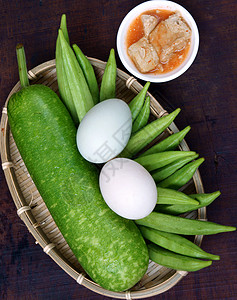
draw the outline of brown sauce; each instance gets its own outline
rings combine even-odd
[[[132,22],[129,27],[126,38],[126,47],[127,49],[134,43],[141,39],[144,35],[143,25],[141,19],[141,15],[146,14],[154,16],[159,19],[159,23],[167,18],[174,13],[173,11],[163,10],[150,10],[144,12],[135,19]],[[190,48],[190,43],[188,43],[188,44],[185,48],[180,51],[176,52],[169,60],[166,64],[162,64],[163,68],[163,71],[156,69],[146,73],[155,74],[160,74],[167,73],[173,70],[178,67],[183,63],[186,58]]]

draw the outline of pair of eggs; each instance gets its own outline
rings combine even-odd
[[[108,206],[116,213],[121,216],[128,219],[140,219],[151,213],[155,206],[157,201],[157,189],[154,181],[151,175],[144,167],[132,160],[124,158],[115,158],[126,146],[130,138],[132,129],[132,116],[129,106],[123,101],[119,99],[110,99],[99,103],[92,108],[85,116],[78,127],[77,134],[77,146],[79,151],[84,158],[90,162],[100,164],[105,163],[101,170],[99,180],[100,189],[103,197]]]

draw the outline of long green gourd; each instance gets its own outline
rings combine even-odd
[[[106,289],[116,291],[122,291],[130,288],[139,281],[146,271],[148,266],[148,250],[142,236],[133,221],[122,218],[110,210],[104,201],[101,195],[98,182],[98,171],[94,166],[82,158],[77,149],[76,142],[76,128],[66,108],[59,98],[50,88],[40,85],[28,86],[27,79],[24,87],[10,98],[8,105],[8,114],[10,126],[15,142],[31,176],[62,234],[82,266],[93,280]],[[21,71],[24,64],[24,55],[17,55],[21,58],[19,65]],[[17,54],[25,52],[23,48],[18,47]],[[23,77],[27,77],[26,71]]]

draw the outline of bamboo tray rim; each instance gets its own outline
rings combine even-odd
[[[30,233],[32,234],[36,241],[35,243],[40,245],[45,253],[49,255],[61,268],[80,284],[95,292],[105,296],[121,299],[141,299],[157,295],[168,290],[177,284],[182,278],[189,273],[185,271],[177,271],[171,276],[163,282],[155,286],[135,291],[115,292],[110,291],[103,288],[86,277],[84,273],[79,273],[55,247],[55,246],[48,238],[37,222],[18,185],[10,155],[9,146],[9,139],[10,131],[7,114],[7,104],[11,95],[15,92],[20,89],[20,82],[17,82],[9,94],[2,110],[1,126],[0,147],[2,166],[9,189],[17,210],[17,214],[25,224]],[[56,68],[55,59],[43,63],[28,71],[28,76],[30,80],[34,80],[43,74],[44,72]],[[138,93],[143,87],[134,77],[129,75],[120,69],[117,69],[117,76],[125,81],[127,88],[132,90],[134,93]],[[167,113],[155,98],[148,92],[151,100],[151,113],[159,118]],[[195,188],[198,193],[204,193],[203,185],[199,171],[197,170],[193,177]],[[106,63],[100,60],[93,58],[89,58],[93,66],[97,68],[104,68]],[[198,219],[206,220],[206,208],[204,207],[198,210]],[[203,236],[195,236],[195,243],[200,246],[203,238]],[[174,122],[168,128],[173,132],[177,132],[179,131]],[[183,149],[188,151],[189,147],[184,139],[181,144]]]

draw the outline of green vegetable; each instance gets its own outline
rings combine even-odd
[[[139,227],[139,228],[144,238],[152,242],[157,245],[174,252],[180,254],[187,256],[203,259],[219,260],[220,258],[219,256],[208,253],[204,251],[199,247],[195,244],[189,240],[183,237],[176,234],[164,232],[150,228],[142,226]]]
[[[18,65],[18,69],[22,71],[20,73],[19,71],[19,76],[22,87],[25,87],[29,85],[29,81],[27,71],[26,61],[24,48],[22,44],[18,44],[16,48],[17,59]]]
[[[62,55],[62,49],[60,40],[59,36],[58,36],[56,44],[56,67],[57,79],[59,90],[59,94],[60,92],[61,99],[67,108],[70,113],[73,120],[76,126],[78,126],[79,122],[79,120],[75,106],[73,101],[73,97],[69,86],[67,75],[65,71],[64,62]]]
[[[79,47],[75,44],[74,43],[73,48],[77,59],[82,70],[86,80],[92,96],[95,105],[96,104],[99,102],[99,89],[97,81],[93,67],[88,59],[83,53]]]
[[[146,151],[140,155],[143,156],[160,152],[166,151],[170,151],[176,149],[177,147],[184,138],[191,128],[192,127],[188,126],[181,131],[173,134],[169,136]]]
[[[175,111],[168,115],[162,117],[150,123],[140,130],[133,135],[130,139],[127,145],[120,155],[120,157],[130,158],[137,154],[140,151],[151,142],[169,126],[173,121],[176,117],[180,111],[179,107]]]
[[[237,229],[231,226],[227,226],[221,225],[211,222],[196,220],[183,218],[178,216],[173,216],[156,212],[151,212],[147,217],[134,221],[139,225],[145,226],[162,231],[179,234],[188,235],[206,235],[215,234],[223,232],[233,231]]]
[[[111,48],[110,53],[105,69],[102,79],[100,90],[100,101],[103,101],[107,99],[115,98],[116,94],[116,82],[117,68],[116,64],[115,53],[114,49],[112,49]]]
[[[191,205],[194,207],[199,205],[199,202],[195,200],[181,192],[170,189],[165,188],[157,187],[157,204],[180,205]]]
[[[144,102],[147,92],[148,89],[150,85],[150,82],[147,82],[142,89],[133,99],[129,104],[130,109],[131,111],[133,123],[135,119],[136,119],[140,112],[143,106]]]
[[[174,173],[183,166],[187,164],[189,162],[195,159],[200,155],[198,154],[194,155],[193,155],[182,158],[179,159],[161,168],[159,168],[151,172],[151,174],[156,183],[157,183],[167,178]]]
[[[163,187],[175,189],[178,189],[188,182],[193,176],[199,166],[204,162],[204,158],[200,158],[200,159],[194,161],[186,165],[177,171],[169,177],[162,181],[158,183],[158,186]]]
[[[191,205],[193,204],[181,205],[176,204],[170,205],[166,205],[160,204],[162,205],[157,205],[155,209],[156,211],[168,214],[176,215],[184,213],[198,209],[202,207],[208,206],[210,204],[220,195],[220,192],[218,191],[211,193],[196,194],[190,195],[188,196],[199,201],[199,205]]]
[[[149,118],[150,112],[150,98],[149,95],[146,99],[144,104],[142,108],[137,117],[133,123],[132,128],[132,133],[134,133],[138,131],[144,127],[147,123]]]
[[[166,267],[177,270],[181,270],[190,272],[197,271],[203,268],[210,266],[212,263],[212,261],[205,261],[178,254],[162,248],[156,245],[152,244],[151,243],[148,247],[149,255],[150,259],[159,264]]]
[[[60,27],[63,33],[65,39],[68,43],[69,44],[70,44],[68,32],[67,27],[66,19],[66,15],[64,13],[61,17],[61,20]]]
[[[85,115],[94,105],[94,103],[88,86],[86,80],[77,60],[73,51],[70,46],[65,39],[63,33],[61,29],[59,29],[59,39],[61,46],[61,57],[65,73],[64,75],[64,79],[67,80],[68,86],[70,90],[79,120],[80,122]],[[56,68],[57,66],[57,59],[56,61]],[[65,103],[67,101],[64,99]]]
[[[52,216],[73,252],[84,269],[94,281],[106,289],[116,291],[122,291],[130,288],[141,279],[148,267],[148,251],[142,236],[133,221],[122,218],[109,209],[101,195],[98,182],[98,171],[96,167],[83,159],[77,149],[76,142],[76,128],[65,106],[54,92],[48,87],[40,85],[31,85],[23,88],[11,97],[8,104],[8,114],[10,126],[14,139],[29,172]]]
[[[134,160],[137,162],[147,169],[148,171],[152,171],[158,168],[164,167],[165,166],[175,161],[180,158],[183,158],[188,156],[192,156],[196,154],[196,152],[190,151],[166,151],[168,152],[155,153],[157,154],[152,154],[145,156],[139,157],[136,159]]]

